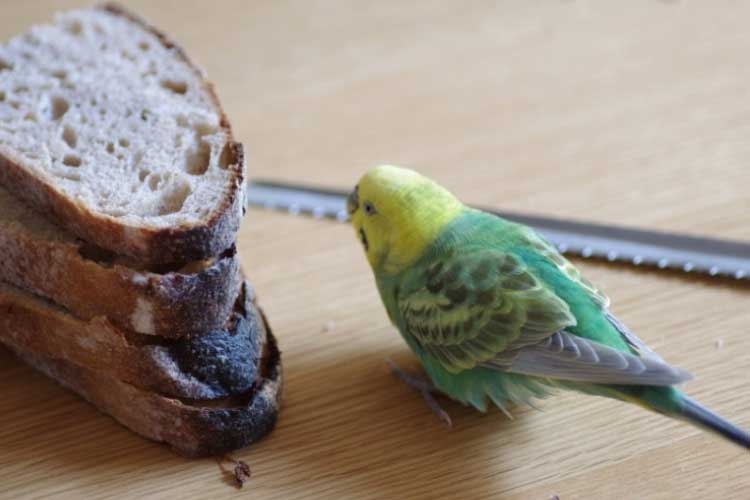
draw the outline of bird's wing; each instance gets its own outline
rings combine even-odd
[[[563,274],[570,280],[579,285],[582,290],[586,292],[593,302],[606,310],[610,304],[610,299],[606,294],[587,279],[581,275],[580,271],[559,252],[553,245],[548,242],[536,232],[530,228],[525,227],[521,230],[523,238],[526,240],[526,244],[542,255],[548,260],[556,265],[559,270]]]
[[[413,337],[422,349],[439,361],[444,368],[453,373],[472,368],[481,363],[495,359],[500,353],[508,352],[539,343],[557,331],[577,323],[568,305],[534,275],[522,260],[510,253],[489,249],[479,249],[460,253],[450,253],[438,258],[419,272],[418,280],[423,286],[398,298],[398,308],[407,334]]]
[[[575,335],[565,331],[559,331],[538,344],[520,349],[513,357],[501,356],[496,359],[481,363],[484,366],[510,372],[548,378],[603,384],[628,384],[661,386],[678,384],[692,378],[688,372],[667,364],[660,359],[648,356],[643,357],[621,351]]]
[[[406,333],[412,337],[423,351],[435,359],[449,372],[456,373],[479,366],[540,377],[611,384],[673,385],[686,379],[688,375],[654,357],[640,357],[564,331],[577,324],[567,304],[542,282],[524,262],[511,253],[492,249],[478,249],[458,254],[449,253],[420,270],[422,286],[398,298],[398,306]]]
[[[628,343],[628,345],[642,357],[649,357],[663,362],[663,359],[649,347],[634,333],[616,318],[608,309],[605,313],[608,320]]]
[[[602,290],[582,276],[579,270],[571,263],[552,245],[530,228],[524,228],[523,236],[527,244],[551,262],[555,264],[559,271],[576,284],[589,296],[591,300],[601,308],[609,321],[633,350],[643,357],[651,357],[663,362],[662,358],[653,351],[634,333],[621,322],[609,311],[610,299]]]

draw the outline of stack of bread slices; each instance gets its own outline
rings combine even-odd
[[[275,423],[281,389],[280,355],[251,287],[242,274],[234,241],[243,215],[245,166],[242,145],[233,140],[231,128],[208,81],[178,46],[146,23],[113,5],[59,14],[53,24],[35,27],[0,47],[0,341],[26,362],[76,392],[138,434],[170,445],[178,452],[192,456],[220,454],[246,445],[267,433]]]

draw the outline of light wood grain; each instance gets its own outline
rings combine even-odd
[[[467,201],[517,210],[750,240],[748,181],[750,177],[750,33],[747,29],[750,4],[738,2],[329,2],[159,1],[126,3],[178,39],[211,76],[240,137],[248,146],[252,175],[346,187],[352,185],[364,169],[384,161],[416,167],[447,185]],[[543,412],[518,408],[512,422],[495,410],[484,416],[447,401],[455,426],[449,431],[435,419],[419,397],[390,374],[383,361],[388,356],[415,370],[415,362],[388,322],[359,246],[347,226],[251,210],[240,234],[240,252],[282,345],[287,378],[285,406],[277,430],[264,442],[236,454],[253,469],[253,478],[240,493],[226,484],[213,460],[188,461],[131,433],[3,352],[0,362],[0,498],[64,496],[79,498],[532,498],[741,498],[750,487],[749,454],[687,426],[608,400],[565,394],[542,402]],[[581,262],[581,269],[613,298],[615,312],[668,360],[696,374],[688,392],[746,428],[750,425],[750,288],[729,283]],[[0,39],[6,39],[59,10],[86,2],[4,0],[0,6]]]

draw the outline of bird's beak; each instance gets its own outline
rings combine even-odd
[[[359,206],[358,184],[354,189],[349,195],[347,199],[347,211],[350,216],[355,213]]]

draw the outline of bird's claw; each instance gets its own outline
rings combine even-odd
[[[405,383],[414,389],[420,392],[437,393],[437,389],[431,384],[421,379],[408,374],[404,371],[394,362],[387,357],[386,362],[394,373]]]
[[[421,391],[423,397],[428,405],[441,421],[442,421],[450,428],[452,428],[452,420],[450,416],[439,404],[436,400],[431,392],[427,391]]]
[[[410,375],[405,372],[394,362],[387,357],[386,361],[393,373],[397,375],[404,383],[421,393],[427,404],[440,420],[446,424],[450,429],[452,426],[452,420],[448,413],[442,408],[434,397],[434,394],[440,393],[438,389],[428,382],[419,378]]]

